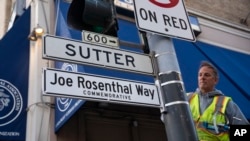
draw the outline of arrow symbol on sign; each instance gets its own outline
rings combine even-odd
[[[114,40],[110,40],[108,41],[115,44],[117,42]]]

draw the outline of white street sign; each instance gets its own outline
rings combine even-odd
[[[136,20],[137,27],[142,30],[147,31],[158,34],[164,36],[172,37],[187,40],[194,41],[196,40],[190,24],[184,4],[183,0],[134,0],[134,4]]]
[[[94,75],[81,73],[62,71],[63,70],[49,69],[48,68],[43,70],[43,85],[42,92],[43,90],[43,95],[64,97],[77,98],[81,99],[98,101],[118,103],[141,105],[156,107],[160,107],[160,101],[158,92],[156,86],[153,84],[143,82],[133,81],[126,80],[108,77]]]
[[[101,67],[108,67],[116,69],[120,69],[126,71],[141,73],[153,74],[153,69],[151,57],[149,55],[141,54],[113,48],[87,43],[83,43],[83,42],[70,39],[62,38],[54,36],[46,35],[43,38],[43,58],[68,62],[93,65]]]
[[[133,1],[134,0],[114,0],[114,2],[115,6],[116,6],[126,9],[133,11],[134,10]]]
[[[102,34],[99,34],[94,32],[86,31],[82,31],[82,35],[83,41],[89,42],[97,44],[100,44],[105,46],[118,48],[119,47],[118,38],[116,37],[106,35]]]

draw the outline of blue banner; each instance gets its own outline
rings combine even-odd
[[[29,63],[29,42],[28,37],[30,30],[30,9],[27,9],[23,15],[17,19],[13,26],[4,37],[0,41],[0,94],[0,140],[9,141],[25,141],[26,131],[26,120],[27,114],[26,109],[27,105],[28,85]]]
[[[63,98],[57,97],[55,101],[55,131],[58,131],[80,107],[84,104],[83,100],[68,98]],[[68,28],[66,21],[66,17],[69,5],[70,4],[62,0],[57,0],[56,5],[57,3],[56,10],[57,8],[56,17],[56,35],[59,36],[67,38],[80,39],[81,37],[81,32],[72,30]],[[84,72],[84,68],[74,64],[60,62],[56,61],[58,62],[55,62],[55,67],[64,70],[76,72],[81,71],[79,72]]]

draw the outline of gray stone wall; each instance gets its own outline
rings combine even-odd
[[[248,28],[250,28],[250,0],[184,0],[184,1],[186,8],[186,9],[190,9],[194,11],[200,12],[206,14],[204,15],[209,15],[215,18],[226,21],[227,22]],[[246,22],[247,23],[241,23],[242,20],[243,20],[247,19]],[[248,19],[247,17],[248,15]]]

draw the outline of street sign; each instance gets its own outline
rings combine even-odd
[[[151,57],[149,55],[132,52],[103,46],[94,44],[86,43],[79,41],[48,35],[43,36],[43,58],[48,59],[57,60],[74,63],[83,64],[94,65],[100,67],[106,67],[128,71],[140,73],[153,74],[153,69]]]
[[[114,0],[115,7],[116,6],[132,11],[134,10],[133,1],[134,0]]]
[[[82,31],[82,35],[83,41],[88,42],[89,42],[102,45],[110,47],[114,47],[117,48],[119,47],[118,38],[116,37],[110,36],[103,34],[101,34],[93,32],[88,31],[84,30],[86,31]]]
[[[43,90],[43,95],[48,96],[54,96],[75,98],[89,100],[107,102],[140,105],[156,107],[160,107],[159,96],[156,86],[153,84],[142,82],[127,80],[101,76],[83,73],[69,72],[61,70],[51,69],[48,68],[43,70],[43,85],[42,92]]]
[[[134,9],[135,14],[137,27],[141,30],[147,31],[158,34],[164,36],[172,37],[191,41],[195,41],[196,40],[190,24],[189,19],[187,15],[183,1],[184,0],[165,0],[165,2],[162,2],[158,0],[134,0],[134,5],[135,11]]]

